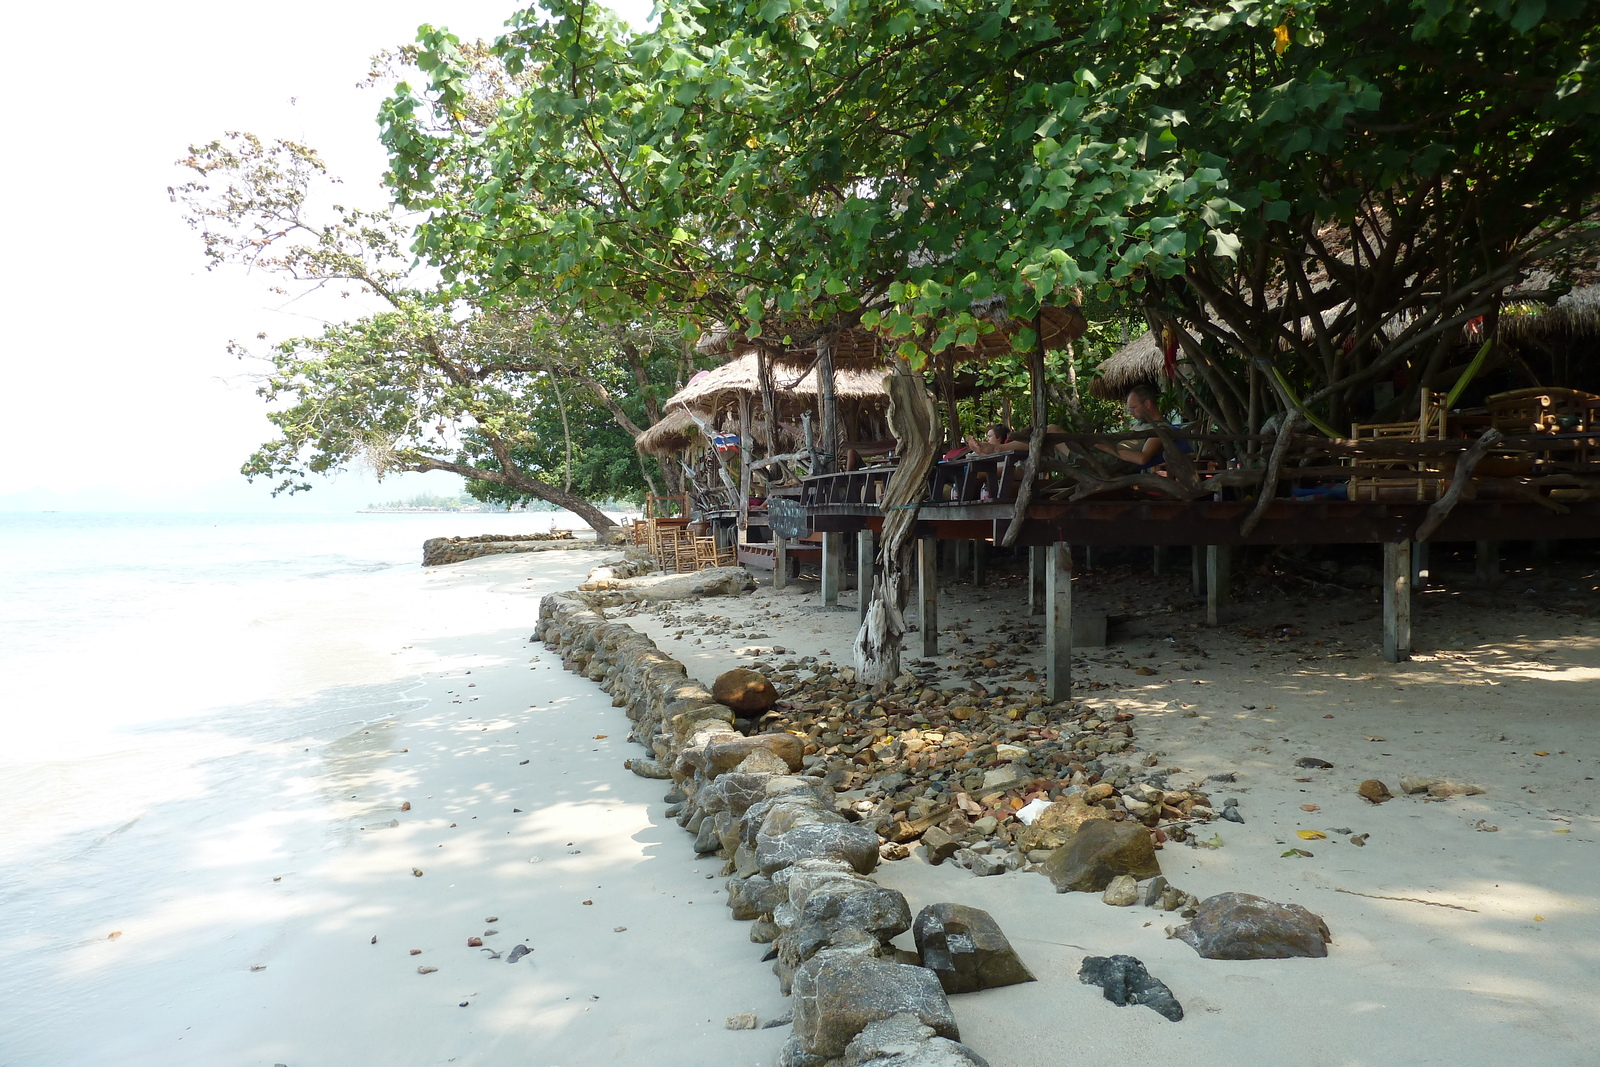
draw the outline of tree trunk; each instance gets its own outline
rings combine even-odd
[[[831,335],[823,335],[818,342],[818,354],[817,375],[822,415],[822,433],[824,454],[819,469],[813,469],[812,473],[833,473],[843,469],[842,457],[840,446],[840,427],[838,397],[836,391]]]
[[[467,478],[490,482],[511,488],[570,511],[579,516],[602,538],[610,531],[616,529],[617,523],[587,500],[526,474],[502,460],[505,470],[492,470],[461,464],[427,458],[418,461],[396,463],[392,469],[417,472],[443,469]]]
[[[902,639],[905,632],[904,608],[910,591],[915,565],[915,531],[917,507],[924,495],[938,437],[937,410],[921,377],[913,372],[903,359],[894,357],[894,369],[885,382],[889,397],[888,422],[901,461],[887,483],[881,507],[884,517],[881,541],[881,573],[872,591],[873,600],[855,639],[857,678],[864,684],[891,683],[901,673],[900,656]]]

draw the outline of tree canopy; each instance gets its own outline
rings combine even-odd
[[[539,294],[558,306],[617,321],[673,317],[685,327],[720,320],[776,344],[828,326],[860,323],[906,341],[911,356],[968,340],[986,328],[970,303],[1002,295],[1019,315],[1075,289],[1139,308],[1195,365],[1194,391],[1217,424],[1241,431],[1274,410],[1308,408],[1338,422],[1377,378],[1405,368],[1416,388],[1435,385],[1464,323],[1494,313],[1499,294],[1534,262],[1592,246],[1600,184],[1600,98],[1594,86],[1600,20],[1587,0],[1276,2],[865,0],[663,1],[656,28],[635,33],[593,3],[556,0],[518,14],[488,53],[470,52],[445,31],[424,26],[414,58],[423,81],[400,84],[381,111],[397,197],[426,215],[414,247],[453,279]],[[505,92],[485,108],[484,71],[498,67]]]

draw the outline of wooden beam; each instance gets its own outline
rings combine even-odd
[[[1385,660],[1392,663],[1404,662],[1410,659],[1412,649],[1411,622],[1412,596],[1411,541],[1389,542],[1383,545],[1384,575],[1383,598],[1383,647]]]
[[[1214,627],[1220,625],[1220,619],[1227,604],[1231,582],[1232,547],[1224,545],[1208,545],[1206,549],[1206,571],[1207,625]]]
[[[831,607],[837,605],[842,579],[842,559],[844,547],[843,534],[836,532],[822,533],[821,598],[823,606]]]
[[[921,537],[917,543],[918,581],[920,611],[919,622],[923,658],[938,655],[937,566],[937,554],[938,542],[930,537]]]
[[[1047,556],[1047,546],[1029,546],[1028,586],[1028,615],[1039,615],[1044,613],[1045,583]]]
[[[857,580],[858,602],[858,625],[864,624],[872,596],[875,561],[875,539],[873,530],[865,528],[857,531]]]
[[[1069,699],[1071,692],[1072,620],[1072,589],[1073,567],[1071,546],[1058,542],[1046,548],[1046,633],[1045,696],[1053,702]]]

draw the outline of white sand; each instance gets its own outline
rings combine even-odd
[[[1174,784],[1232,770],[1236,785],[1206,784],[1215,799],[1236,796],[1247,823],[1212,823],[1225,846],[1213,851],[1170,844],[1159,854],[1171,882],[1200,897],[1236,890],[1306,906],[1326,918],[1334,939],[1326,960],[1207,961],[1163,931],[1183,920],[1155,909],[1107,907],[1093,894],[1056,895],[1044,877],[1026,873],[979,879],[951,865],[928,867],[919,856],[879,868],[878,881],[905,891],[913,907],[951,900],[990,910],[1041,981],[952,999],[964,1038],[996,1066],[1070,1063],[1293,1064],[1593,1064],[1600,1019],[1600,791],[1593,780],[1600,762],[1600,627],[1590,620],[1531,607],[1514,580],[1501,595],[1431,592],[1418,599],[1416,660],[1393,666],[1380,659],[1375,604],[1362,595],[1323,601],[1257,590],[1219,631],[1201,628],[1192,609],[1146,619],[1078,665],[1086,700],[1134,711],[1138,748],[1181,770]],[[630,619],[705,679],[778,643],[791,653],[763,657],[774,664],[827,650],[844,663],[855,613],[820,611],[814,583],[775,593],[767,585],[748,598]],[[1083,955],[1134,954],[1173,989],[1188,1015],[1175,1025],[1145,1008],[1114,1008],[1075,977]],[[969,652],[1023,619],[1020,588],[1001,584],[983,592],[962,584],[944,592],[940,613],[948,628],[977,637]],[[1116,612],[1189,605],[1185,582],[1150,580],[1117,568],[1080,580],[1078,602]],[[1482,783],[1486,794],[1434,802],[1404,796],[1374,808],[1354,794],[1360,780],[1379,777],[1398,793],[1401,773]],[[678,632],[695,612],[719,612],[771,635],[756,641]],[[1287,621],[1303,633],[1286,639],[1244,636]],[[1296,769],[1301,755],[1327,759],[1332,770]],[[1363,849],[1332,828],[1372,835]],[[1326,831],[1327,840],[1301,841],[1300,829]],[[1291,846],[1314,853],[1311,858],[1281,856]]]
[[[602,554],[573,552],[493,558],[340,586],[338,600],[286,609],[269,625],[294,674],[273,697],[315,704],[349,696],[352,716],[380,720],[328,743],[297,733],[263,740],[229,719],[160,731],[142,758],[108,756],[96,788],[103,805],[136,790],[146,801],[133,821],[50,869],[28,874],[34,903],[9,906],[0,933],[5,955],[0,1063],[93,1065],[610,1064],[770,1064],[787,1030],[727,1032],[725,1017],[750,1010],[770,1019],[785,1007],[760,952],[728,918],[714,864],[697,863],[680,828],[662,819],[664,784],[626,773],[628,721],[593,685],[564,672],[543,647],[528,644],[541,592],[576,585]],[[354,707],[420,671],[403,705]],[[524,941],[534,952],[511,965],[465,944],[493,927],[484,944],[505,954]]]

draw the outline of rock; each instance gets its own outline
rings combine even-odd
[[[1034,779],[1036,775],[1025,766],[1015,763],[1009,763],[984,772],[981,789],[984,794],[1003,791],[1018,787]]]
[[[1245,822],[1244,817],[1238,812],[1237,802],[1230,802],[1225,806],[1220,814],[1221,818],[1225,820],[1241,824]]]
[[[913,1015],[902,1013],[870,1024],[847,1045],[844,1056],[838,1061],[839,1067],[988,1067],[987,1061],[962,1043],[935,1036],[932,1028],[925,1026]]]
[[[725,1029],[732,1030],[753,1030],[758,1028],[759,1022],[756,1013],[740,1013],[727,1018],[725,1022]]]
[[[942,1037],[959,1040],[959,1031],[937,976],[924,968],[884,961],[870,956],[827,952],[806,961],[795,972],[792,985],[795,1035],[802,1051],[816,1057],[839,1057],[857,1035],[871,1023],[906,1012]]]
[[[1357,789],[1358,794],[1370,803],[1380,804],[1394,797],[1382,781],[1375,779],[1370,779],[1362,782]]]
[[[1130,906],[1136,903],[1139,896],[1137,879],[1131,875],[1124,874],[1116,876],[1107,887],[1102,896],[1103,902],[1108,905],[1120,907]]]
[[[757,834],[756,861],[762,874],[769,876],[801,859],[827,859],[842,860],[861,873],[871,873],[878,861],[878,835],[871,828],[859,823],[813,823],[795,827],[775,837],[763,833]]]
[[[850,928],[863,930],[884,942],[911,928],[911,914],[905,896],[897,890],[875,885],[868,879],[853,883],[836,882],[810,892],[805,898],[800,910],[799,925],[820,925],[831,934],[837,929]]]
[[[1299,768],[1306,769],[1328,769],[1333,767],[1333,764],[1328,761],[1314,757],[1302,757],[1295,760],[1294,765]]]
[[[1137,823],[1096,820],[1084,823],[1066,844],[1054,851],[1044,865],[1044,871],[1059,892],[1075,891],[1102,892],[1118,874],[1130,874],[1138,878],[1153,877],[1161,873],[1149,832]]]
[[[1050,805],[1018,836],[1018,845],[1025,851],[1060,848],[1086,821],[1097,819],[1109,819],[1109,811],[1086,801],[1083,796],[1073,795]],[[1109,783],[1100,783],[1084,795],[1089,796],[1103,784],[1104,790],[1103,796],[1111,796],[1112,788]]]
[[[776,775],[789,773],[792,768],[786,761],[767,748],[759,748],[747,755],[734,769],[739,772],[750,774],[767,774]]]
[[[743,668],[734,668],[719,675],[712,685],[712,696],[715,701],[734,710],[748,712],[762,712],[771,708],[778,698],[777,690],[766,677],[758,672]]]
[[[940,827],[936,826],[924,832],[921,841],[929,865],[939,865],[949,858],[961,847],[961,843]]]
[[[942,903],[925,906],[918,914],[912,926],[913,936],[924,966],[935,974],[946,993],[955,994],[1033,981],[1034,977],[1017,955],[998,925],[988,913],[980,909],[953,903]]]
[[[1172,1021],[1180,1021],[1184,1015],[1182,1007],[1165,984],[1149,975],[1141,960],[1127,955],[1115,955],[1110,957],[1089,956],[1084,958],[1079,974],[1081,983],[1102,986],[1106,999],[1119,1006],[1143,1004]]]
[[[1485,792],[1484,788],[1478,785],[1469,783],[1461,783],[1445,780],[1435,782],[1428,786],[1427,792],[1430,797],[1439,798],[1446,798],[1456,795],[1480,795]]]
[[[639,776],[654,779],[671,779],[671,772],[670,768],[658,760],[639,757],[634,757],[624,761],[624,767]]]
[[[754,875],[747,878],[730,878],[727,884],[728,904],[736,920],[744,921],[757,919],[772,912],[789,898],[787,892],[763,875]]]
[[[970,853],[968,861],[962,864],[976,876],[983,877],[1001,875],[1014,868],[1006,861],[1010,857],[979,853]]]
[[[1145,891],[1143,902],[1146,907],[1156,907],[1161,903],[1163,894],[1168,886],[1167,878],[1158,875],[1150,881]]]
[[[1225,892],[1208,898],[1199,905],[1194,920],[1174,930],[1172,935],[1193,947],[1202,958],[1237,960],[1327,956],[1326,944],[1331,940],[1327,926],[1321,918],[1300,905],[1275,903],[1250,894]]]
[[[782,771],[764,773],[783,773],[802,768],[804,742],[793,734],[779,732],[742,736],[734,734],[723,734],[707,742],[703,749],[686,751],[681,758],[691,765],[703,770],[708,778],[736,769],[756,751],[764,749],[786,764]]]
[[[980,835],[989,836],[996,832],[999,826],[999,820],[992,815],[984,815],[973,822],[973,830]]]

